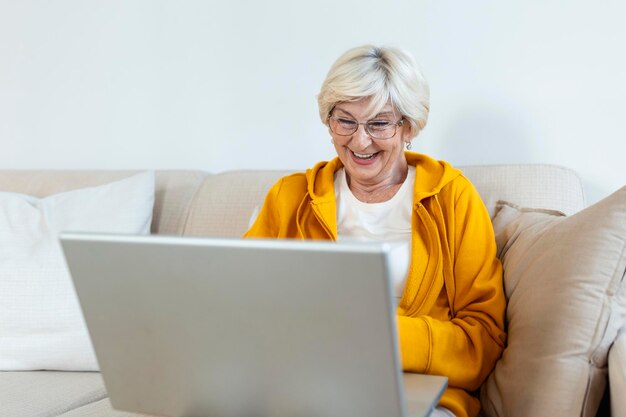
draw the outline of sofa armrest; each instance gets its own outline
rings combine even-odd
[[[626,328],[621,331],[616,339],[609,352],[608,365],[609,363],[609,375],[611,399],[611,413],[612,417],[626,417],[626,387]]]

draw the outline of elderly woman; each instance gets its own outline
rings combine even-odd
[[[489,216],[477,192],[462,172],[445,162],[404,150],[425,126],[429,109],[429,89],[414,61],[407,53],[397,49],[363,46],[348,51],[335,62],[325,79],[318,97],[319,110],[322,121],[328,127],[337,155],[333,160],[316,164],[312,169],[280,179],[270,190],[257,219],[245,236],[251,237],[341,240],[345,238],[397,242],[394,284],[398,297],[397,320],[402,362],[404,371],[448,376],[449,384],[434,415],[476,416],[481,408],[475,392],[491,371],[505,344],[504,320],[505,300],[502,284],[502,268],[496,256],[496,245]]]

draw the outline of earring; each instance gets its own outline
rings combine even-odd
[[[407,150],[411,150],[412,146],[412,143],[411,142],[407,142],[406,144],[406,148]]]
[[[334,145],[334,140],[332,137],[330,140],[330,143]]]

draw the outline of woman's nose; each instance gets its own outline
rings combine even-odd
[[[354,133],[352,139],[353,143],[359,150],[363,150],[367,148],[371,143],[372,139],[366,130],[365,125],[359,125],[357,129]]]

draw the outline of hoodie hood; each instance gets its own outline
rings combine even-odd
[[[433,159],[423,154],[405,151],[405,156],[408,163],[416,168],[416,176],[414,192],[414,203],[416,204],[424,199],[439,193],[442,188],[459,176],[462,175],[461,171],[453,167],[447,162]],[[321,162],[306,171],[306,176],[308,193],[314,204],[321,204],[334,203],[335,196],[334,185],[334,175],[336,171],[343,167],[343,165],[338,157],[328,161]]]

